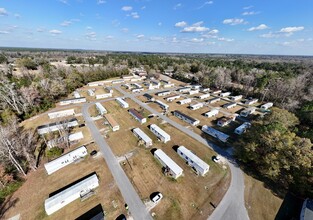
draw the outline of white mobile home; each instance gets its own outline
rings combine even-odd
[[[199,90],[202,86],[197,84],[195,85],[191,85],[193,89],[195,89]]]
[[[62,117],[71,116],[75,115],[75,113],[74,109],[67,109],[69,110],[65,110],[56,112],[48,113],[48,117],[51,119]]]
[[[96,109],[98,110],[99,115],[103,116],[103,115],[107,113],[107,111],[103,105],[101,103],[97,102],[94,104],[96,105]]]
[[[194,126],[198,125],[200,122],[199,120],[191,117],[177,110],[174,111],[174,116],[175,116],[180,119]]]
[[[261,110],[267,110],[273,106],[273,103],[270,102],[262,105],[261,104],[261,108],[260,106]]]
[[[192,89],[189,87],[185,87],[178,89],[178,92],[184,93],[187,92],[188,92]]]
[[[223,127],[229,124],[233,121],[235,121],[236,117],[235,116],[233,117],[223,117],[218,120],[217,123],[218,126]]]
[[[244,123],[235,129],[234,133],[238,134],[239,135],[240,135],[246,131],[247,129],[247,128],[251,127],[251,124],[248,122],[244,122]]]
[[[216,89],[214,90],[212,90],[212,94],[216,95],[222,92],[222,90]]]
[[[138,121],[142,124],[146,122],[148,120],[140,114],[137,110],[132,108],[133,109],[129,109],[128,111],[130,115],[131,115]]]
[[[135,135],[136,136],[141,140],[143,141],[146,147],[152,146],[152,139],[147,135],[139,128],[135,128],[134,130],[133,128],[133,132]]]
[[[177,150],[178,155],[185,160],[188,164],[190,166],[199,174],[202,176],[204,176],[209,170],[210,166],[202,160],[192,152],[185,147],[184,146],[180,146]]]
[[[204,116],[210,118],[208,117],[213,117],[217,115],[218,115],[219,111],[218,109],[212,109],[212,110],[205,113],[204,112]]]
[[[190,95],[198,94],[199,92],[199,90],[190,90],[189,92],[189,96]]]
[[[157,96],[166,96],[171,94],[171,91],[164,91],[156,93]]]
[[[210,104],[212,104],[220,101],[222,100],[218,97],[214,98],[213,98],[206,101],[207,102]]]
[[[258,99],[249,99],[247,100],[246,100],[244,104],[248,105],[252,105],[258,102]]]
[[[110,87],[104,87],[104,90],[109,93],[112,93],[113,95],[113,89]]]
[[[188,98],[186,99],[184,99],[177,102],[181,105],[186,104],[193,102],[192,101],[192,99]]]
[[[170,135],[168,134],[163,130],[156,125],[155,124],[151,124],[150,127],[150,131],[154,134],[162,141],[165,143],[166,143],[171,140]]]
[[[174,96],[170,96],[165,98],[167,100],[165,101],[171,102],[175,100],[180,98],[180,95],[172,95]]]
[[[225,104],[224,103],[223,108],[229,109],[233,108],[237,106],[237,103],[236,102],[232,102],[230,103]]]
[[[237,95],[239,96],[232,96],[231,99],[233,101],[237,101],[241,99],[242,99],[243,96],[241,95]]]
[[[62,208],[68,204],[79,198],[81,198],[93,191],[93,190],[99,186],[99,180],[96,174],[93,174],[93,175],[69,187],[47,199],[46,199],[44,204],[47,215],[50,215]]]
[[[111,126],[112,131],[116,131],[120,129],[119,123],[118,125],[117,123],[114,119],[110,114],[106,114],[105,117],[105,118],[109,124],[110,128]]]
[[[169,106],[166,104],[158,100],[155,100],[155,104],[156,102],[162,109],[167,110],[169,109]]]
[[[127,84],[123,84],[123,86],[127,89],[131,89],[132,88],[131,85]]]
[[[143,96],[146,98],[147,98],[148,101],[155,101],[155,98],[151,95],[147,93],[146,92]]]
[[[206,99],[210,97],[210,94],[202,94],[204,95],[200,95],[199,98],[202,99]]]
[[[95,94],[94,90],[90,89],[87,90],[89,96],[95,96]]]
[[[176,179],[182,175],[183,173],[183,169],[180,167],[169,157],[160,149],[157,149],[154,153],[154,157],[159,160],[159,161],[165,168],[165,173],[168,174],[175,179]]]
[[[144,91],[144,89],[142,88],[135,88],[137,89],[132,89],[133,94],[134,93],[138,93]]]
[[[96,99],[102,99],[112,97],[112,93],[106,93],[102,94],[96,95]]]
[[[213,128],[206,125],[205,125],[203,126],[202,127],[202,131],[207,134],[209,134],[209,135],[218,139],[223,142],[227,142],[227,140],[229,137],[230,136]]]
[[[86,102],[86,98],[84,97],[80,97],[82,98],[78,98],[68,99],[60,101],[60,105],[63,105],[74,104]]]
[[[52,132],[61,130],[66,128],[78,126],[78,122],[76,118],[72,118],[72,119],[56,122],[39,126],[37,127],[37,131],[40,135]]]
[[[254,107],[250,107],[248,108],[247,108],[243,110],[240,112],[240,116],[244,117],[248,117],[248,116],[256,111],[256,108]]]
[[[130,105],[121,98],[119,97],[117,98],[116,99],[116,100],[120,105],[122,108],[128,108],[129,106]]]
[[[70,164],[73,163],[73,162],[85,157],[88,154],[85,146],[82,146],[61,156],[52,161],[45,164],[44,165],[45,168],[48,174],[49,175]]]
[[[135,87],[137,89],[141,89],[143,87],[137,83],[132,83],[131,85]]]
[[[173,83],[169,83],[171,84],[164,84],[163,87],[166,88],[174,87],[176,85]]]
[[[148,90],[160,89],[158,88],[161,86],[153,84],[149,84],[148,86]]]
[[[91,82],[87,84],[90,88],[91,87],[101,86],[105,83],[101,82]]]
[[[209,92],[210,90],[210,88],[206,88],[202,87],[201,86],[200,91],[205,92]]]
[[[116,84],[123,83],[126,81],[122,79],[119,80],[114,80],[113,79],[112,84]]]
[[[204,106],[203,103],[197,103],[189,106],[191,110],[196,110],[202,108]]]
[[[230,96],[231,92],[223,92],[225,93],[220,93],[220,97],[225,97]]]
[[[74,98],[81,98],[81,97],[78,91],[74,91],[73,94]]]

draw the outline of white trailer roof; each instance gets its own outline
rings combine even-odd
[[[251,126],[252,125],[248,122],[246,122],[244,123],[238,127],[236,128],[234,132],[238,134],[242,134],[245,130]]]
[[[269,103],[264,104],[260,107],[263,109],[267,109],[273,106],[273,103],[269,102]]]
[[[48,113],[48,117],[51,119],[54,118],[63,117],[71,115],[75,115],[75,110],[73,109],[68,109],[66,110],[60,111]]]
[[[73,134],[70,134],[68,138],[70,142],[72,141],[79,140],[84,138],[83,134],[81,131]]]
[[[209,169],[209,165],[202,160],[197,156],[185,147],[183,146],[181,146],[177,149],[180,151],[195,163],[204,170]]]
[[[226,142],[229,137],[230,136],[213,128],[206,125],[205,124],[202,128],[202,132],[203,131],[208,134],[222,141],[222,142]]]
[[[151,124],[150,127],[154,129],[156,131],[163,137],[166,139],[170,139],[170,135],[168,134],[156,125],[155,124]]]
[[[119,97],[115,99],[120,103],[121,103],[121,105],[125,106],[123,107],[128,107],[129,106],[127,102],[125,102],[122,98]]]
[[[152,139],[147,135],[139,128],[136,128],[132,131],[134,132],[146,143],[152,142]]]
[[[101,114],[108,112],[107,111],[101,103],[97,102],[95,104],[98,110]]]
[[[203,107],[203,103],[197,103],[189,106],[192,108]]]
[[[164,108],[169,108],[169,106],[161,101],[157,100],[155,100],[156,103],[160,105],[166,107]]]
[[[80,193],[84,191],[87,191],[95,188],[99,186],[99,180],[96,174],[93,174],[93,175],[85,179],[66,189],[49,198],[45,200],[45,209],[48,215],[51,214],[59,209],[63,207],[59,205],[61,204],[68,199],[69,201],[70,202],[80,197]]]
[[[183,169],[180,167],[169,157],[160,149],[158,149],[153,153],[156,155],[165,163],[167,167],[169,167],[171,171],[177,175],[183,172]]]

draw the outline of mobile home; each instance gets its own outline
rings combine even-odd
[[[166,143],[171,140],[170,135],[168,134],[163,130],[156,125],[155,124],[151,124],[150,127],[150,131],[154,134],[162,141],[165,143]]]
[[[207,134],[208,134],[213,137],[218,139],[219,140],[223,142],[227,142],[227,141],[229,137],[230,136],[213,128],[206,125],[205,125],[203,126],[202,127],[202,131]]]
[[[106,93],[102,94],[96,95],[96,99],[102,99],[112,97],[112,93]]]
[[[192,101],[192,99],[188,98],[186,99],[184,99],[177,102],[181,105],[186,104],[193,102]]]
[[[176,179],[182,175],[183,173],[183,169],[180,167],[169,157],[160,149],[157,149],[154,153],[154,157],[164,166],[166,174],[168,174],[175,179]]]
[[[254,113],[256,110],[256,108],[254,107],[251,107],[247,108],[243,110],[240,112],[240,116],[244,117],[248,117],[249,115]]]
[[[217,122],[217,125],[221,127],[223,127],[229,124],[233,121],[235,121],[236,117],[224,117],[220,118]]]
[[[110,114],[106,114],[105,117],[105,118],[109,124],[110,128],[111,126],[112,131],[116,131],[120,129],[120,127],[114,119]]]
[[[199,120],[191,117],[177,110],[174,111],[174,116],[175,116],[180,119],[194,126],[198,125],[200,122]]]
[[[238,95],[236,96],[232,96],[231,99],[233,101],[237,101],[241,99],[242,99],[243,96],[242,95]]]
[[[145,146],[147,147],[152,146],[152,139],[147,135],[139,128],[137,128],[133,129],[133,131],[134,135],[144,142]]]
[[[167,110],[169,109],[169,106],[166,104],[158,100],[155,100],[155,104],[156,102],[162,109]]]
[[[267,110],[273,106],[273,103],[270,102],[262,105],[261,104],[261,108],[260,106],[261,110]]]
[[[171,102],[175,100],[180,98],[180,95],[172,95],[174,96],[170,96],[165,98],[167,100],[165,101]]]
[[[225,97],[230,96],[231,92],[224,92],[219,94],[221,98],[222,97]]]
[[[164,91],[156,93],[157,96],[166,96],[171,94],[171,91]]]
[[[192,89],[189,87],[182,87],[184,88],[180,88],[179,87],[178,92],[185,93],[190,91]]]
[[[131,109],[128,110],[129,114],[131,115],[138,121],[142,124],[146,122],[148,120],[140,114],[136,109],[131,108]]]
[[[143,96],[146,98],[147,98],[148,101],[155,101],[155,98],[151,95],[147,93],[146,92]]]
[[[191,110],[196,110],[202,108],[204,106],[203,103],[197,103],[189,106]]]
[[[49,113],[48,112],[48,117],[51,119],[63,117],[76,115],[75,114],[75,113],[74,109],[68,109],[66,110],[60,111]]]
[[[189,96],[190,95],[198,94],[199,92],[199,90],[190,90],[189,92]]]
[[[130,105],[121,98],[119,97],[117,98],[116,99],[116,100],[120,105],[122,108],[128,108],[129,106]]]
[[[95,96],[95,94],[94,90],[90,89],[87,90],[89,96]]]
[[[74,98],[81,98],[81,97],[78,91],[74,91],[73,94]]]
[[[258,99],[249,99],[247,100],[246,100],[244,104],[248,105],[252,105],[258,102]]]
[[[37,131],[40,135],[52,132],[61,130],[67,128],[78,126],[78,122],[76,118],[72,118],[72,119],[56,122],[39,126],[38,125]]]
[[[240,135],[246,131],[247,129],[247,128],[251,127],[251,124],[248,122],[244,122],[244,123],[235,129],[234,133],[238,134],[239,135]]]
[[[86,98],[85,97],[82,97],[78,98],[67,99],[60,101],[60,105],[64,106],[62,105],[76,104],[86,102]]]
[[[218,115],[219,111],[218,109],[212,109],[212,110],[205,113],[204,112],[204,116],[210,118],[208,117],[213,117],[217,115]]]
[[[218,97],[214,98],[213,98],[206,101],[207,103],[212,104],[220,101],[222,100]]]
[[[231,102],[226,104],[225,105],[224,103],[223,108],[229,109],[233,108],[237,106],[237,103],[235,102]]]
[[[199,98],[200,99],[206,99],[210,97],[210,94],[202,94],[204,95],[200,95]]]
[[[99,115],[103,116],[103,115],[107,113],[107,111],[103,105],[101,103],[97,102],[94,104],[96,105],[96,109],[98,110]]]

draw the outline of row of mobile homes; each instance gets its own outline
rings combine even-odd
[[[247,108],[243,110],[240,112],[240,116],[244,117],[248,117],[249,115],[254,113],[256,110],[256,108],[254,107],[251,107]]]
[[[194,126],[198,125],[200,122],[199,120],[191,117],[177,110],[174,111],[174,116],[175,116],[180,119]]]
[[[192,99],[188,98],[186,99],[184,99],[177,102],[181,105],[187,104],[192,102]]]
[[[210,94],[202,94],[204,95],[200,95],[199,98],[200,99],[206,99],[210,97]]]
[[[273,106],[273,103],[270,102],[262,105],[261,104],[261,108],[260,106],[261,110],[267,110]]]
[[[222,92],[224,93],[220,93],[220,97],[227,97],[231,95],[231,92]]]
[[[77,98],[67,99],[60,101],[60,105],[64,106],[63,105],[75,104],[82,103],[86,102],[86,98],[84,97],[79,97],[81,98]]]
[[[95,104],[96,108],[98,111],[99,115],[103,116],[103,115],[107,113],[107,111],[103,105],[101,103],[97,102]]]
[[[247,99],[244,104],[248,105],[252,105],[258,102],[258,99]]]
[[[55,172],[68,165],[80,159],[85,157],[88,153],[86,147],[84,146],[82,146],[61,156],[52,161],[45,164],[44,165],[45,169],[49,176],[50,175]]]
[[[114,84],[124,83],[126,81],[124,79],[120,79],[118,80],[114,80],[113,79],[112,84]]]
[[[164,91],[156,93],[157,96],[166,96],[171,94],[171,91]]]
[[[96,99],[102,99],[112,97],[112,93],[103,93],[105,94],[100,94],[96,95]]]
[[[206,125],[203,126],[202,127],[202,131],[207,134],[208,134],[213,137],[216,138],[221,141],[225,143],[225,141],[226,143],[229,137],[230,136],[213,128]]]
[[[197,103],[189,106],[191,110],[196,110],[201,108],[204,107],[203,103]]]
[[[215,95],[222,93],[222,90],[218,89],[214,89],[216,90],[212,90],[211,93]]]
[[[169,157],[160,149],[157,149],[154,153],[154,157],[164,166],[165,170],[165,174],[166,174],[176,179],[182,175],[183,173],[183,169],[180,167]]]
[[[232,96],[231,99],[233,101],[237,101],[242,99],[244,97],[242,95],[238,95],[236,96]]]
[[[144,142],[145,146],[147,147],[152,146],[152,139],[147,135],[139,128],[137,128],[133,129],[133,131],[134,135]]]
[[[137,89],[133,89],[132,92],[135,93],[139,93],[145,90],[142,88],[135,88]]]
[[[74,109],[68,109],[66,110],[55,112],[48,113],[48,117],[51,119],[63,117],[76,115],[75,114],[75,113]]]
[[[194,95],[199,93],[199,90],[190,90],[189,93],[189,95]]]
[[[38,126],[37,130],[38,134],[42,135],[48,133],[61,130],[72,127],[78,126],[78,122],[76,118],[72,118],[72,119],[56,122],[44,125]]]
[[[240,135],[246,131],[247,129],[251,127],[251,124],[248,122],[244,122],[244,123],[235,129],[234,133],[238,134],[239,135]]]
[[[77,141],[84,138],[83,134],[82,132],[78,132],[76,133],[67,135],[69,136],[67,137],[62,136],[64,137],[62,137],[50,140],[47,143],[47,147],[50,149],[54,147],[57,147],[62,144],[65,144],[67,141],[71,143],[72,142]]]
[[[116,131],[120,129],[120,127],[118,123],[116,122],[112,116],[113,115],[107,114],[106,113],[105,118],[112,130],[112,131]]]
[[[237,106],[237,103],[235,102],[231,102],[226,104],[225,105],[224,103],[223,108],[229,109],[233,108]]]
[[[44,206],[46,211],[47,215],[50,215],[59,210],[65,206],[79,198],[82,198],[90,193],[99,186],[99,180],[96,174],[93,174],[93,175],[83,179],[75,184],[70,186],[45,200]]]
[[[120,105],[122,108],[128,108],[129,106],[130,105],[121,98],[119,97],[117,98],[116,99],[116,100]]]
[[[217,125],[221,127],[223,127],[229,124],[237,118],[235,117],[223,117],[221,118],[217,121]]]
[[[183,146],[179,146],[177,150],[178,155],[186,161],[188,165],[192,167],[196,172],[202,176],[204,176],[209,170],[210,166],[202,160],[192,152],[190,150]]]
[[[175,100],[180,98],[180,95],[172,95],[174,96],[170,96],[165,98],[167,100],[165,101],[171,102]]]
[[[131,109],[128,110],[129,114],[133,116],[136,120],[140,122],[141,124],[146,123],[147,119],[140,114],[136,109],[131,108]]]
[[[150,127],[150,131],[154,134],[162,141],[165,143],[166,143],[171,140],[170,135],[168,134],[163,130],[156,125],[155,124],[151,124]]]
[[[81,97],[78,91],[74,91],[73,94],[74,98],[81,98]]]
[[[170,107],[166,104],[158,100],[155,100],[155,103],[159,105],[162,109],[167,111],[169,108]]]
[[[212,109],[212,110],[205,113],[204,112],[204,116],[210,118],[210,117],[214,117],[214,116],[218,115],[219,111],[218,109]]]
[[[222,100],[218,97],[214,98],[213,98],[206,101],[207,103],[212,104],[220,101]]]
[[[155,98],[151,95],[147,93],[146,92],[143,96],[149,101],[155,101]]]
[[[180,88],[179,87],[178,92],[185,93],[189,92],[191,89],[190,87],[182,87],[184,88]]]
[[[89,96],[95,96],[95,94],[94,90],[90,89],[87,90]]]

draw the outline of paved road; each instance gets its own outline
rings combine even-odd
[[[98,129],[92,120],[88,112],[89,107],[93,104],[92,103],[83,105],[82,112],[83,116],[85,120],[86,124],[89,128],[94,140],[100,148],[104,158],[117,184],[126,203],[128,204],[131,214],[135,220],[148,220],[152,218],[148,211],[135,190],[132,185],[125,173],[118,162],[115,156],[111,150],[109,146],[101,135]]]
[[[222,155],[228,159],[228,164],[230,168],[231,172],[231,183],[229,188],[222,200],[215,210],[209,218],[209,220],[245,220],[249,219],[245,206],[244,195],[244,183],[242,171],[238,167],[235,161],[233,160],[230,152],[225,151],[216,145],[210,142],[204,138],[197,134],[196,134],[185,127],[179,124],[165,116],[159,113],[155,110],[146,104],[137,99],[133,94],[129,94],[117,86],[113,88],[115,88],[126,97],[130,98],[135,102],[152,113],[159,116],[159,117],[196,140],[202,143],[219,154]]]

